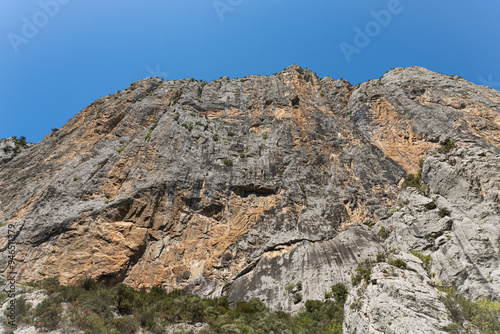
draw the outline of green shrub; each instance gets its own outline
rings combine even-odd
[[[359,298],[356,299],[351,303],[350,308],[356,310],[360,310],[362,305],[361,306],[361,302]]]
[[[63,309],[61,303],[61,297],[54,294],[47,298],[37,305],[34,312],[35,322],[36,327],[45,329],[46,330],[55,330],[62,319],[61,316]]]
[[[402,186],[403,186],[403,188],[411,187],[418,188],[420,185],[420,178],[416,177],[415,175],[410,173],[410,174],[407,175]]]
[[[412,174],[408,174],[405,179],[402,185],[402,188],[405,189],[408,187],[412,187],[416,188],[419,192],[425,195],[427,195],[429,191],[429,189],[428,185],[423,182],[422,179],[422,169],[420,169],[417,173],[417,175]]]
[[[451,212],[447,207],[445,207],[441,208],[438,212],[438,215],[442,218],[446,216],[450,216]]]
[[[436,208],[437,206],[435,202],[433,201],[430,202],[424,205],[427,210],[432,210]]]
[[[229,131],[228,134],[228,136],[232,137],[230,136],[234,136],[237,134],[235,132],[231,131]]]
[[[139,327],[137,322],[135,318],[131,316],[123,316],[125,317],[114,319],[112,322],[113,325],[119,333],[124,334],[133,334],[138,332]]]
[[[385,262],[386,260],[386,256],[383,254],[379,254],[381,253],[377,254],[376,258],[376,262],[378,263]]]
[[[302,298],[302,294],[297,292],[297,294],[296,292],[293,296],[294,303],[296,304],[301,302],[303,297]]]
[[[404,260],[400,259],[391,259],[387,262],[391,265],[397,267],[401,269],[406,269],[407,265],[407,264]]]
[[[247,157],[246,153],[242,152],[240,153],[239,154],[240,158],[246,158]]]
[[[98,286],[97,282],[92,278],[85,278],[81,280],[80,280],[79,284],[84,290],[88,291],[92,290],[96,290]]]
[[[345,303],[348,293],[348,291],[344,284],[340,283],[334,284],[331,288],[332,293],[336,296],[336,300],[341,302],[344,303]]]
[[[117,152],[121,152],[125,149],[122,147],[120,148],[119,149],[118,147]]]
[[[224,159],[224,164],[227,166],[231,166],[233,165],[233,161],[230,159],[226,159],[225,161]]]
[[[219,137],[216,135],[215,135],[212,137],[214,141],[219,141]]]
[[[430,255],[425,255],[419,251],[417,250],[410,250],[410,253],[417,257],[418,258],[423,262],[424,268],[429,274],[432,262],[432,256]]]
[[[251,304],[253,308],[254,308],[256,312],[263,312],[267,310],[267,308],[265,304],[258,298],[253,298],[249,300],[249,304]],[[227,303],[227,299],[225,299],[226,304]]]
[[[237,302],[235,309],[236,312],[251,314],[256,313],[257,311],[254,306],[254,305],[248,302]]]
[[[371,271],[373,266],[373,262],[368,259],[358,264],[357,268],[355,269],[356,273],[352,278],[352,282],[353,286],[359,285],[358,284],[364,279],[367,283],[369,280],[371,275]]]
[[[263,139],[265,140],[269,138],[269,135],[266,133],[265,132],[262,136]]]
[[[324,303],[320,301],[316,300],[307,300],[305,304],[306,310],[307,312],[311,313],[315,311],[319,311],[323,307]]]
[[[13,321],[17,325],[25,323],[30,325],[31,321],[30,312],[32,305],[31,303],[27,302],[24,295],[22,295],[13,300],[8,301],[6,307],[13,305],[15,306],[15,309],[9,310],[7,307],[4,312],[4,315],[7,322]],[[11,304],[12,301],[15,304]]]
[[[62,308],[61,301],[68,303],[66,315],[71,324],[86,333],[126,334],[147,331],[155,333],[163,333],[166,323],[186,323],[204,322],[210,325],[211,333],[331,333],[340,333],[343,319],[343,308],[347,291],[341,283],[331,287],[337,297],[337,301],[306,301],[306,311],[292,316],[283,312],[270,311],[260,299],[253,298],[246,302],[238,302],[233,310],[226,297],[214,298],[203,298],[193,295],[188,295],[182,290],[175,290],[168,292],[159,287],[152,287],[150,291],[136,290],[121,283],[113,287],[108,287],[91,280],[84,280],[75,286],[61,286],[56,278],[41,284],[52,288],[52,295],[36,308],[35,324],[40,328],[53,329],[62,321]],[[296,303],[302,302],[302,295],[297,292],[290,297]],[[122,316],[118,318],[113,317],[113,308]]]
[[[451,139],[448,138],[440,143],[441,144],[441,148],[438,149],[438,152],[444,154],[446,154],[450,152],[455,146],[455,141]]]
[[[119,312],[123,315],[128,314],[132,314],[133,311],[138,302],[137,303],[136,293],[134,289],[122,283],[120,283],[114,287],[115,299],[115,303]]]
[[[48,295],[50,295],[59,289],[60,285],[61,287],[58,277],[52,277],[47,279],[41,283],[41,287],[47,291]]]
[[[495,334],[500,332],[500,323],[499,319],[500,313],[500,302],[483,299],[476,302],[471,301],[461,296],[457,295],[455,288],[448,286],[442,285],[436,287],[440,290],[446,292],[446,296],[441,299],[448,310],[454,323],[448,326],[448,330],[460,333],[464,332],[464,325],[466,321],[471,323],[480,330],[481,333]]]
[[[386,239],[387,239],[389,235],[385,227],[386,226],[381,226],[381,227],[378,233],[377,233],[380,238],[385,240]]]

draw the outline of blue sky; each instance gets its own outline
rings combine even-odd
[[[151,76],[159,76],[169,80],[191,77],[210,81],[226,75],[232,78],[253,74],[270,75],[294,63],[313,70],[321,77],[343,78],[354,84],[380,76],[393,67],[417,65],[442,73],[459,75],[470,81],[500,89],[500,0],[467,1],[463,0],[321,0],[305,1],[283,0],[84,0],[0,0],[0,138],[25,135],[30,142],[38,142],[54,128],[59,128],[78,112],[98,98],[125,88],[135,81]]]

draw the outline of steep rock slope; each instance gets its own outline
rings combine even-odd
[[[446,153],[432,152],[424,162],[422,172],[422,182],[429,186],[425,195],[413,188],[409,188],[401,194],[398,204],[393,208],[391,217],[378,222],[376,228],[384,227],[390,233],[386,242],[389,247],[395,247],[406,250],[414,249],[423,251],[433,258],[431,269],[436,281],[453,284],[461,294],[473,299],[480,297],[498,299],[500,288],[500,173],[500,158],[498,153],[469,145],[455,148]]]
[[[401,182],[406,175],[418,171],[418,161],[450,137],[459,145],[481,149],[488,156],[498,156],[500,92],[475,85],[459,77],[442,75],[417,67],[393,69],[381,78],[354,87],[347,82],[327,77],[320,79],[312,72],[294,65],[273,76],[253,76],[230,80],[226,77],[209,83],[188,79],[165,82],[158,78],[145,79],[116,94],[99,99],[76,115],[61,129],[19,155],[0,170],[0,221],[16,226],[18,280],[38,280],[59,274],[62,283],[71,283],[87,276],[110,282],[122,281],[135,287],[163,286],[170,288],[185,288],[204,295],[228,294],[234,300],[259,295],[265,296],[266,302],[278,308],[291,309],[298,307],[294,302],[281,300],[287,283],[303,282],[305,298],[318,298],[332,283],[343,282],[350,286],[349,270],[369,255],[374,256],[382,246],[374,231],[353,224],[372,224],[384,218],[389,207],[397,203]],[[4,255],[8,244],[7,229],[0,227],[0,246]],[[440,181],[429,182],[431,192],[438,193]],[[473,199],[464,194],[463,201],[485,202],[479,197]],[[7,257],[0,256],[0,268],[6,270]],[[498,207],[498,197],[489,204]],[[252,284],[256,279],[263,283],[258,287]],[[489,186],[498,190],[498,182]]]
[[[22,136],[18,139],[17,137],[12,137],[0,139],[0,170],[4,164],[8,162],[23,151],[31,146],[33,144],[26,142],[26,137]]]

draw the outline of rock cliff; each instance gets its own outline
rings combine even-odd
[[[417,249],[432,255],[431,280],[454,283],[463,295],[498,298],[500,291],[499,246],[499,215],[500,91],[473,84],[459,77],[438,74],[419,67],[393,69],[380,78],[354,86],[342,79],[319,78],[311,71],[295,65],[271,76],[253,76],[237,79],[221,78],[210,83],[191,79],[167,82],[155,77],[139,81],[122,91],[99,99],[72,118],[66,125],[5,163],[0,170],[0,222],[15,225],[16,262],[19,281],[39,280],[58,275],[62,283],[73,283],[86,276],[110,283],[123,282],[137,288],[159,286],[185,289],[204,296],[228,295],[233,301],[257,296],[276,309],[295,311],[308,299],[320,299],[330,286],[341,281],[351,288],[351,276],[358,263],[393,248],[405,251]],[[434,293],[428,293],[430,326],[445,327]],[[0,228],[0,269],[6,271],[7,225]],[[418,172],[425,157],[418,179],[420,190],[410,187],[400,190],[406,175]],[[371,294],[382,294],[402,289],[388,279]],[[429,277],[410,279],[427,294]],[[301,282],[300,300],[288,288]],[[389,237],[385,241],[377,234],[383,226]]]

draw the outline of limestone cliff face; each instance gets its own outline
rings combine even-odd
[[[0,169],[8,162],[24,150],[30,147],[33,144],[26,142],[26,138],[24,136],[19,138],[16,137],[4,138],[0,140]]]
[[[442,75],[417,67],[394,69],[379,79],[353,86],[346,81],[318,77],[311,71],[292,66],[273,76],[251,76],[239,79],[222,78],[209,83],[188,79],[165,82],[157,78],[145,79],[116,94],[101,98],[77,114],[63,127],[4,165],[0,172],[0,221],[16,225],[18,280],[37,280],[58,275],[63,283],[72,283],[86,276],[110,282],[122,281],[136,288],[160,285],[170,288],[185,288],[203,295],[227,294],[234,300],[258,295],[274,307],[291,310],[299,306],[294,300],[283,298],[287,284],[302,282],[304,299],[317,298],[331,285],[338,282],[350,283],[350,273],[358,262],[379,252],[385,245],[375,232],[364,225],[382,224],[390,207],[398,203],[402,178],[419,170],[418,162],[448,138],[455,140],[458,147],[463,147],[463,163],[466,167],[470,150],[478,149],[488,157],[498,156],[500,139],[500,92],[470,83],[459,77]],[[488,206],[471,218],[489,220],[488,226],[498,232],[494,213],[485,218],[480,213],[498,209],[498,178],[475,182],[474,175],[460,172],[458,165],[449,166],[476,186],[473,200],[459,187],[442,191],[441,184],[454,182],[457,178],[447,179],[436,162],[424,166],[431,192],[446,198],[454,194],[477,208],[489,197]],[[435,274],[460,275],[437,260]],[[5,226],[0,228],[0,248],[5,252],[8,242]],[[7,258],[1,255],[0,268],[5,271]],[[498,261],[497,242],[490,249]],[[486,288],[499,292],[498,285]]]

